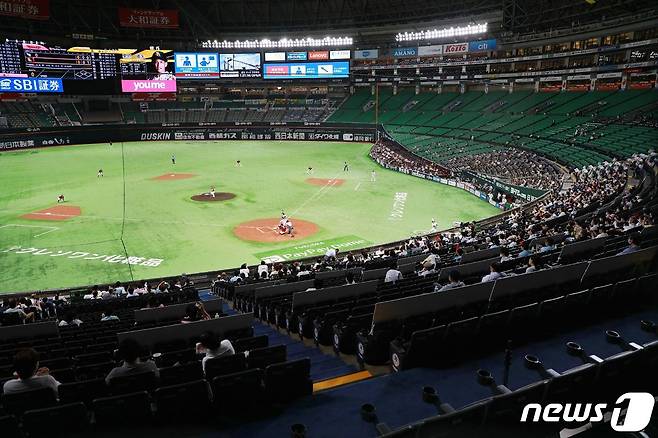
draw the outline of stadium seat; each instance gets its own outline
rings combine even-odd
[[[220,357],[207,360],[205,364],[205,374],[207,380],[212,381],[215,377],[238,372],[245,370],[247,367],[247,360],[244,354],[238,353],[233,355]]]
[[[482,425],[486,415],[487,410],[490,403],[488,399],[471,405],[457,411],[433,417],[422,422],[419,427],[417,438],[446,438],[454,436],[474,437],[483,436],[485,430]]]
[[[248,368],[256,368],[265,369],[268,365],[285,362],[287,355],[285,345],[277,345],[268,347],[250,350],[247,358]]]
[[[499,395],[492,398],[487,412],[486,425],[490,427],[495,427],[498,425],[511,425],[515,426],[519,424],[520,415],[524,406],[529,403],[540,403],[544,400],[546,389],[548,385],[548,381],[538,381],[530,384],[524,387],[506,394]]]
[[[99,363],[76,367],[75,372],[78,380],[89,380],[101,377],[105,377],[115,366],[114,362],[108,362]]]
[[[258,348],[262,348],[267,347],[269,342],[269,338],[265,335],[258,336],[238,339],[232,342],[232,344],[237,354],[238,353],[248,351]]]
[[[32,409],[39,409],[53,406],[57,402],[55,392],[49,388],[39,388],[41,389],[30,390],[12,394],[2,394],[2,405],[5,411],[11,414],[20,416],[24,411]]]
[[[88,365],[101,363],[106,362],[113,360],[112,354],[107,351],[103,351],[99,352],[96,352],[81,354],[74,357],[75,364],[80,367]]]
[[[2,431],[2,436],[9,438],[22,438],[21,432],[20,432],[18,420],[14,416],[10,415],[0,415],[0,431]]]
[[[108,389],[103,378],[95,379],[69,383],[63,383],[58,387],[59,399],[61,403],[83,402],[87,405],[90,406],[93,399],[106,396],[108,392]]]
[[[206,413],[208,413],[211,405],[210,394],[210,386],[206,380],[201,379],[196,381],[168,386],[163,386],[155,390],[154,395],[154,399],[157,411],[157,418],[162,421],[183,421],[186,419],[192,421],[196,421],[200,418],[204,418]]]
[[[148,423],[152,417],[150,402],[147,391],[141,391],[132,393],[109,397],[95,399],[92,403],[96,421],[99,426],[108,427],[121,427],[125,425]]]
[[[422,330],[418,330],[411,335],[409,342],[406,342],[401,338],[391,341],[390,345],[391,359],[391,363],[394,370],[398,371],[418,366],[432,366],[438,364],[443,359],[441,354],[436,353],[441,348],[436,347],[442,345],[447,332],[447,326],[440,326]]]
[[[23,322],[18,313],[1,313],[0,316],[0,326],[9,326],[22,324]]]
[[[559,376],[555,377],[550,380],[546,395],[546,403],[559,402],[571,402],[588,401],[587,398],[591,396],[598,372],[598,368],[595,364],[588,363],[566,371]]]
[[[89,420],[87,410],[83,402],[72,403],[66,404],[53,407],[26,411],[23,416],[23,430],[28,434],[30,438],[35,437],[68,436],[72,433],[83,431],[89,424]]]
[[[212,380],[213,401],[219,412],[220,413],[229,412],[249,415],[249,408],[259,405],[264,400],[264,390],[262,382],[263,378],[263,371],[259,369],[249,369],[249,370],[218,376]]]
[[[139,391],[151,391],[155,389],[157,381],[155,374],[150,371],[146,372],[136,373],[135,374],[112,378],[109,382],[109,391],[111,395],[116,395]]]
[[[270,365],[265,369],[264,384],[266,393],[269,400],[276,402],[286,402],[302,396],[312,394],[313,384],[309,376],[310,372],[310,359],[305,358],[298,360]]]
[[[162,386],[174,385],[197,380],[204,378],[200,360],[192,362],[167,367],[159,368],[160,377],[159,384]]]

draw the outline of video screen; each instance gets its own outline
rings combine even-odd
[[[317,62],[315,63],[290,63],[268,64],[264,65],[264,79],[320,79],[349,78],[349,62]]]
[[[216,53],[184,53],[176,52],[174,56],[175,74],[176,78],[199,79],[206,79],[217,78],[220,76],[219,67],[219,55]]]
[[[225,78],[258,78],[262,77],[261,66],[261,53],[228,53],[219,55],[220,67],[220,77]]]
[[[172,50],[162,50],[146,49],[136,51],[130,54],[124,54],[120,61],[121,73],[121,81],[122,91],[131,93],[148,92],[176,92],[176,81],[174,61],[174,56]]]

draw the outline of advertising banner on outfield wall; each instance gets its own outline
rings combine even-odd
[[[163,10],[141,9],[119,8],[118,13],[120,26],[124,27],[143,28],[155,28],[174,29],[179,27],[179,14],[178,10]]]
[[[286,140],[374,142],[375,136],[373,127],[325,124],[316,126],[305,126],[301,124],[265,126],[238,126],[234,124],[215,126],[182,126],[142,125],[109,128],[101,126],[68,128],[61,128],[22,130],[18,132],[3,132],[0,136],[0,150],[25,149],[29,148],[92,143],[143,141],[210,140]]]
[[[35,20],[48,20],[50,15],[49,12],[49,0],[2,0],[0,3],[0,15],[11,16]]]
[[[377,49],[368,49],[364,50],[356,50],[354,53],[354,59],[377,59],[379,56],[379,50]]]
[[[540,197],[545,194],[545,191],[528,187],[520,186],[504,183],[495,179],[470,172],[465,171],[464,173],[466,177],[476,181],[480,184],[491,185],[504,192],[509,193],[518,198],[520,198],[526,201],[532,201]]]

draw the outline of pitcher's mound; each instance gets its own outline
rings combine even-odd
[[[216,192],[214,197],[208,194],[201,194],[192,196],[191,199],[195,201],[204,202],[213,202],[224,201],[232,199],[236,197],[235,193],[223,192]]]
[[[175,180],[186,179],[191,178],[197,176],[196,174],[186,173],[168,173],[156,177],[150,178],[153,180],[161,180],[159,181],[166,180]]]
[[[306,238],[318,232],[319,228],[315,223],[293,218],[291,220],[294,226],[294,235],[293,239],[289,234],[280,235],[277,227],[281,218],[264,218],[242,223],[236,226],[233,230],[234,235],[243,240],[258,242],[282,242],[287,240],[300,239]]]
[[[345,181],[344,179],[333,179],[313,178],[308,178],[304,181],[306,182],[313,185],[322,186],[338,186],[342,185]]]
[[[25,219],[51,221],[61,221],[70,219],[81,215],[81,208],[77,206],[61,205],[56,205],[56,206],[22,215],[20,218]]]

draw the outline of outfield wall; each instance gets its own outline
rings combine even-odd
[[[67,127],[39,128],[0,131],[0,151],[27,149],[31,148],[94,143],[152,141],[248,140],[278,140],[367,142],[371,143],[375,141],[375,129],[373,125],[363,124],[309,123],[289,123],[255,124],[237,123],[169,124],[145,125],[102,125]]]

